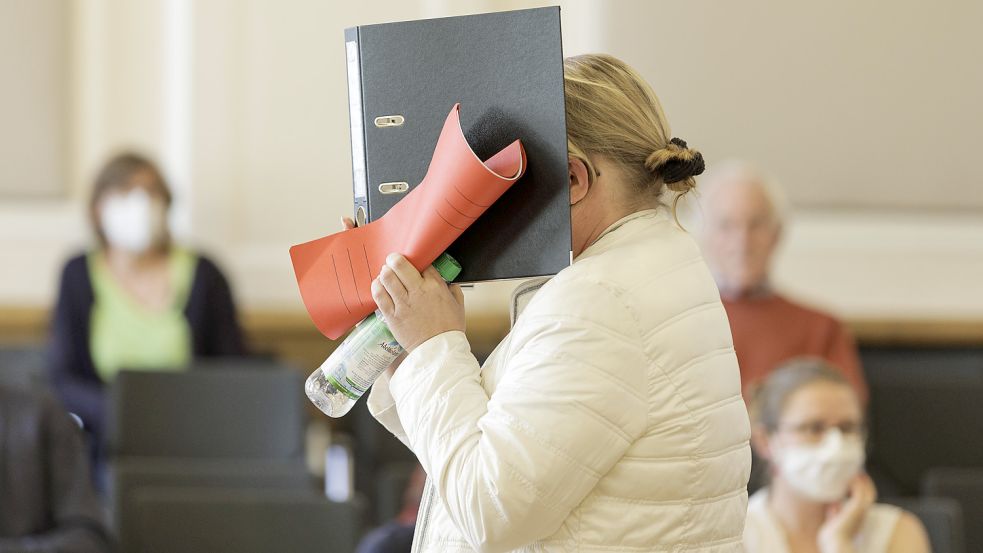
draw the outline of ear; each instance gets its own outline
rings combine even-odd
[[[568,162],[570,183],[570,205],[575,205],[585,198],[591,185],[589,176],[589,172],[585,163],[581,160],[576,158],[570,157]]]
[[[772,248],[777,247],[781,240],[784,232],[784,226],[781,221],[776,221],[772,236]]]
[[[772,453],[769,442],[769,435],[763,424],[756,424],[752,427],[751,440],[751,444],[757,455],[771,462],[772,460]]]

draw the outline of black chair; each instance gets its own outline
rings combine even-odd
[[[139,537],[136,550],[145,553],[268,553],[281,551],[295,553],[351,553],[355,548],[359,532],[356,510],[351,504],[330,502],[321,496],[311,493],[264,490],[206,490],[163,488],[143,488],[134,495],[134,508]]]
[[[376,487],[375,513],[378,524],[383,524],[395,518],[403,508],[404,498],[413,473],[417,466],[416,462],[410,463],[401,462],[397,463],[389,463],[379,471]]]
[[[886,503],[893,504],[914,514],[924,525],[928,534],[933,553],[966,553],[964,523],[961,509],[957,501],[947,498],[920,497],[916,498],[893,498],[885,500]]]
[[[28,390],[42,390],[47,388],[48,384],[45,372],[45,361],[43,348],[38,346],[1,346],[0,351],[0,384],[19,389]]]
[[[229,457],[244,458],[303,459],[304,411],[303,381],[298,373],[287,370],[260,371],[215,369],[184,372],[122,371],[112,386],[109,422],[109,451],[112,456],[216,458]]]
[[[983,553],[983,465],[979,468],[934,468],[926,474],[923,485],[923,493],[928,496],[953,499],[959,503],[966,523],[965,529],[966,553]],[[977,400],[983,402],[983,396]]]
[[[144,551],[135,498],[146,489],[205,489],[215,492],[258,492],[274,489],[313,493],[317,486],[306,470],[304,459],[304,399],[300,374],[287,370],[248,370],[217,368],[211,370],[180,372],[151,372],[123,371],[117,377],[111,390],[109,483],[113,516],[123,553]]]
[[[193,370],[282,370],[286,369],[300,373],[299,368],[283,363],[271,354],[251,354],[241,356],[228,356],[206,357],[195,359],[189,368]]]
[[[136,498],[143,489],[178,489],[189,488],[208,490],[286,490],[311,493],[319,488],[301,461],[291,460],[143,458],[131,458],[117,459],[109,465],[109,506],[117,533],[121,551],[140,551]]]
[[[873,475],[877,475],[879,490],[905,496],[917,495],[921,481],[928,470],[937,466],[970,467],[983,466],[983,348],[946,349],[920,348],[867,348],[860,350],[870,390],[870,449],[869,464]]]

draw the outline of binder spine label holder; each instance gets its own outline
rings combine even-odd
[[[351,40],[346,36],[346,48],[349,106],[351,137],[353,190],[356,218],[361,210],[361,218],[364,222],[367,205],[368,188],[366,171],[361,82],[361,68],[359,58],[358,40]]]

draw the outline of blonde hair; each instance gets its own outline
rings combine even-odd
[[[592,54],[565,58],[564,71],[568,149],[570,157],[581,160],[587,167],[592,182],[598,175],[589,157],[599,155],[617,164],[638,194],[661,200],[666,189],[676,193],[672,206],[674,217],[679,198],[697,186],[694,177],[702,173],[704,166],[702,155],[678,138],[671,138],[671,132],[660,102],[652,89],[636,71],[620,60],[610,55]]]

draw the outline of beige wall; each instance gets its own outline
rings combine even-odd
[[[983,139],[983,37],[978,30],[983,18],[983,3],[976,0],[827,0],[819,2],[768,0],[655,2],[643,0],[612,1],[605,32],[605,48],[639,68],[657,88],[679,134],[698,143],[710,160],[739,156],[759,160],[784,182],[793,201],[804,207],[965,210],[983,217],[983,164],[976,162]]]
[[[69,84],[71,77],[70,37],[69,32],[72,14],[71,5],[63,0],[36,0],[31,2],[11,1],[0,3],[0,70],[4,80],[0,92],[0,197],[30,199],[56,196],[63,191],[67,174],[70,120]]]
[[[164,1],[86,0],[72,22],[77,82],[72,86],[75,130],[69,199],[40,204],[0,200],[0,304],[43,305],[50,301],[60,259],[86,242],[81,209],[84,186],[101,157],[114,148],[132,144],[158,154],[174,182],[179,202],[174,222],[179,235],[213,253],[231,275],[240,301],[249,307],[302,309],[289,265],[288,246],[336,230],[339,216],[350,212],[350,158],[342,28],[355,24],[533,6],[518,0],[333,3],[319,0],[256,0]],[[898,45],[899,36],[925,37],[926,29],[904,35],[888,12],[920,9],[915,2],[876,2],[861,9],[844,0],[810,6],[775,2],[611,2],[583,0],[562,3],[566,54],[608,50],[636,64],[660,91],[676,133],[702,148],[710,159],[738,155],[755,158],[775,171],[801,201],[777,266],[778,284],[849,316],[950,317],[983,318],[983,218],[977,213],[928,212],[920,207],[884,210],[899,205],[891,191],[914,165],[907,131],[922,136],[936,124],[957,125],[952,117],[935,117],[950,106],[909,101],[911,96],[937,91],[958,105],[966,90],[956,85],[912,83],[900,97],[906,118],[896,119],[875,93],[877,114],[851,114],[840,73],[858,73],[863,65],[840,66],[853,58],[848,44]],[[972,206],[980,190],[979,165],[955,156],[944,164],[953,176],[939,196]],[[503,313],[509,283],[480,286],[467,294],[473,311]],[[979,13],[973,2],[943,2],[946,21]],[[972,136],[962,139],[939,135],[938,152],[963,155]],[[890,89],[905,88],[896,71],[864,82]],[[907,177],[917,193],[905,203],[924,197],[925,174],[914,172]],[[878,164],[864,168],[865,146],[878,153]],[[811,48],[808,36],[828,45],[832,34],[840,48]],[[809,196],[820,189],[844,201]],[[967,110],[963,123],[981,115],[977,108]],[[934,137],[918,136],[919,152]],[[778,46],[761,33],[779,32]]]

